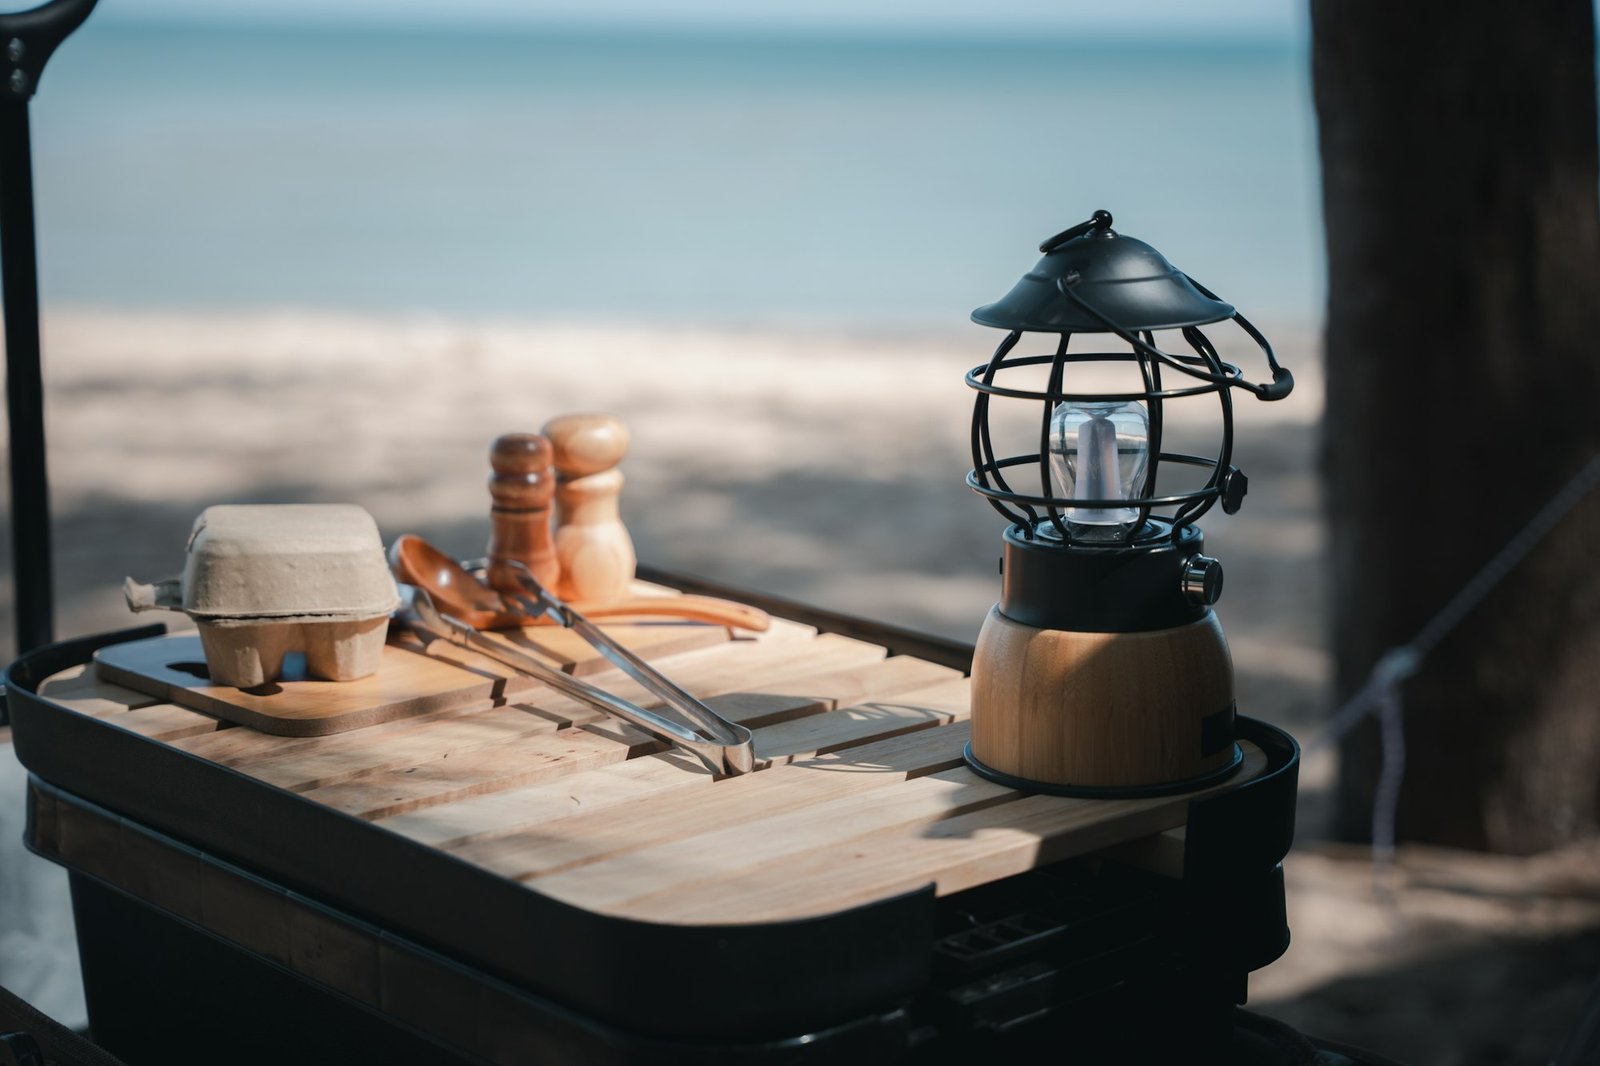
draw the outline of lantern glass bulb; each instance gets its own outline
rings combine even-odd
[[[1142,403],[1131,401],[1068,402],[1057,406],[1050,422],[1048,459],[1056,498],[1069,500],[1134,501],[1142,495],[1149,454],[1149,419]],[[1063,511],[1068,523],[1086,533],[1116,533],[1138,520],[1138,507],[1067,507]]]

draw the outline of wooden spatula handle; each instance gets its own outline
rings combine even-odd
[[[631,597],[591,603],[577,602],[571,604],[581,613],[604,624],[612,619],[634,617],[673,618],[758,631],[770,629],[771,618],[760,609],[725,600],[690,595],[669,597]],[[458,611],[456,616],[478,629],[519,628],[526,625],[555,625],[555,620],[544,616],[530,623],[526,616],[488,611]]]
[[[766,631],[770,626],[770,617],[762,610],[732,601],[693,595],[665,597],[631,597],[618,600],[586,602],[580,601],[570,604],[581,613],[596,618],[624,616],[661,616],[731,626],[757,631]]]

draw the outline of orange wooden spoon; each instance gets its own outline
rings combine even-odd
[[[399,581],[425,589],[441,610],[479,629],[512,628],[535,624],[555,624],[547,618],[530,619],[527,615],[507,611],[503,597],[445,553],[422,538],[409,534],[397,537],[388,554],[391,570]],[[770,617],[760,609],[723,599],[692,595],[652,597],[629,597],[604,601],[581,601],[569,603],[578,613],[595,618],[623,616],[651,616],[679,618],[764,632],[770,625]]]

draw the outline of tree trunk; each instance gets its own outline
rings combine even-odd
[[[1358,688],[1384,650],[1407,641],[1583,464],[1600,452],[1600,207],[1593,0],[1553,0],[1527,7],[1472,0],[1447,5],[1383,0],[1312,0],[1313,74],[1319,122],[1328,253],[1327,400],[1323,447],[1333,558],[1336,683],[1341,700]],[[1600,832],[1600,494],[1594,492],[1431,654],[1403,690],[1407,769],[1396,826],[1399,838],[1519,854]],[[1339,829],[1354,840],[1368,833],[1378,756],[1376,732],[1369,722],[1341,750]]]

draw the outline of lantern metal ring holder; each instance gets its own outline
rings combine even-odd
[[[1282,399],[1293,389],[1292,374],[1279,364],[1269,342],[1246,318],[1187,275],[1182,278],[1258,343],[1274,375],[1271,384],[1249,383],[1238,366],[1224,362],[1199,326],[1220,319],[1177,325],[1195,355],[1168,353],[1155,346],[1152,329],[1136,332],[1120,325],[1075,291],[1077,276],[1070,272],[1055,279],[1054,288],[1096,324],[1130,344],[1130,352],[1068,352],[1073,331],[1063,329],[1054,355],[1012,356],[1025,331],[1015,328],[1003,339],[989,362],[968,372],[965,382],[979,393],[972,421],[973,468],[967,476],[967,485],[988,499],[994,508],[1031,537],[1041,521],[1041,508],[1064,544],[1074,540],[1061,512],[1067,507],[1110,507],[1126,505],[1127,500],[1064,500],[1052,494],[1045,457],[1051,413],[1062,402],[1143,401],[1149,406],[1150,459],[1139,501],[1139,519],[1121,538],[1126,545],[1149,536],[1147,525],[1153,508],[1176,507],[1168,531],[1173,536],[1205,514],[1220,498],[1227,514],[1237,513],[1248,485],[1242,473],[1232,465],[1233,429],[1231,389],[1240,388],[1266,400]],[[1222,415],[1222,444],[1217,459],[1161,451],[1163,401],[1217,393]],[[1042,405],[1040,452],[996,459],[987,420],[990,396],[1039,401]],[[1076,393],[1061,390],[1066,365],[1091,362],[1137,362],[1146,387],[1142,392]],[[1210,477],[1199,490],[1158,497],[1153,494],[1162,461],[1211,469]],[[1043,391],[1008,388],[993,383],[1002,370],[1050,364],[1049,386]],[[1103,209],[1088,220],[1041,243],[1040,252],[1048,255],[1072,240],[1100,231],[1109,232],[1113,218]],[[1005,481],[1004,469],[1035,464],[1041,469],[1041,494],[1018,493]],[[1183,388],[1163,388],[1162,366],[1203,383]]]
[[[1008,330],[990,360],[965,375],[977,395],[971,425],[972,466],[966,482],[1007,519],[1002,596],[981,633],[974,668],[973,738],[966,759],[983,776],[1020,789],[1090,796],[1150,795],[1202,787],[1236,771],[1243,756],[1233,739],[1232,663],[1211,607],[1221,593],[1221,565],[1203,554],[1204,541],[1196,522],[1219,502],[1229,515],[1240,508],[1248,480],[1233,464],[1233,390],[1273,402],[1288,395],[1294,383],[1260,330],[1145,243],[1115,233],[1110,213],[1098,210],[1090,219],[1041,243],[1044,259],[1003,298],[972,313],[975,322]],[[1142,480],[1122,498],[1064,493],[1051,480],[1051,423],[1061,405],[1142,403],[1147,417],[1146,463]],[[1221,413],[1221,444],[1215,458],[1161,450],[1166,402],[1215,394]],[[989,430],[992,398],[1037,402],[1041,408],[1038,452],[1000,457]],[[1225,361],[1200,327],[1224,321],[1235,322],[1259,347],[1273,376],[1270,383],[1250,382],[1238,367]],[[1066,386],[1070,368],[1091,364],[1137,364],[1142,390],[1076,392]],[[1200,487],[1157,495],[1162,466],[1204,470]],[[1074,334],[1109,334],[1128,345],[1124,351],[1071,351]],[[1137,515],[1119,526],[1076,527],[1072,514],[1101,509]],[[1026,332],[1056,333],[1059,338],[1052,354],[1016,354]],[[1043,390],[1001,383],[1009,371],[1049,369]],[[1156,332],[1178,330],[1191,352],[1169,353],[1156,346]]]

